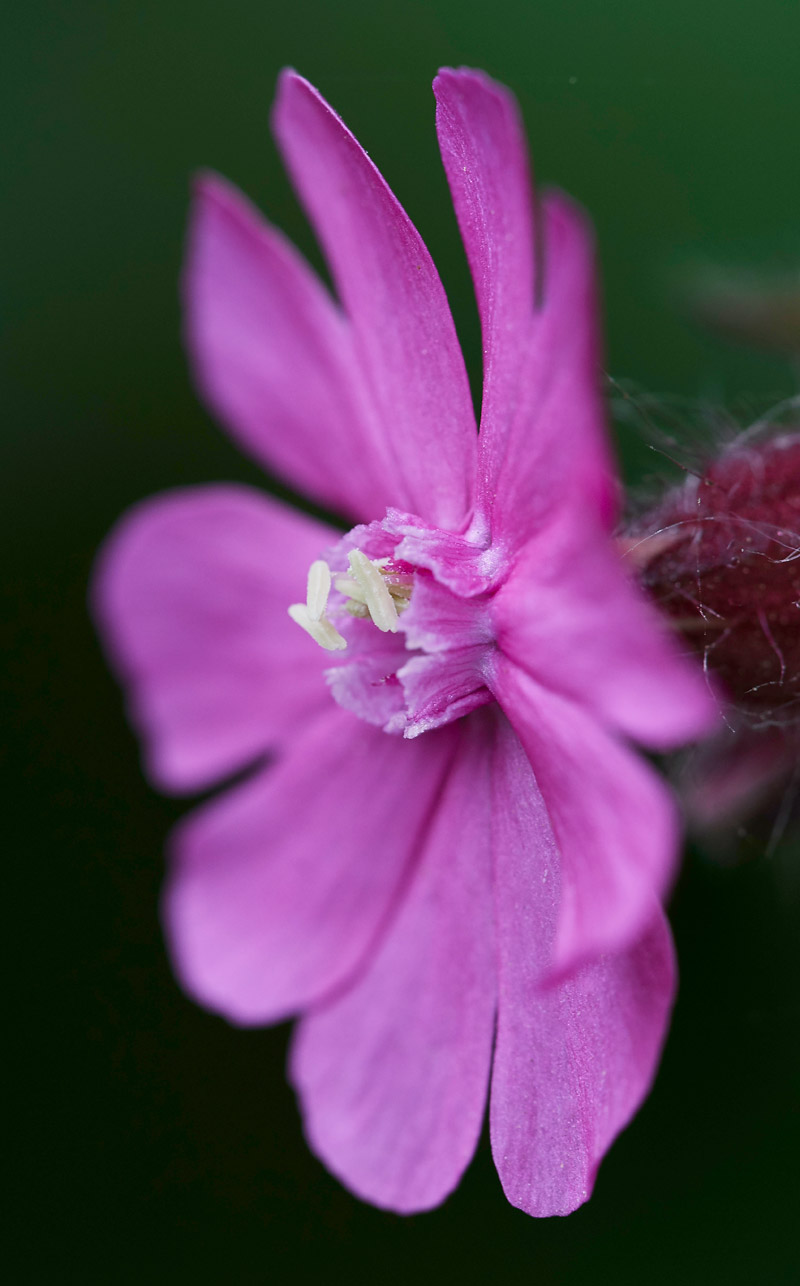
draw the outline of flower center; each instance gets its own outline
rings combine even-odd
[[[291,619],[332,655],[324,676],[334,701],[349,711],[389,733],[411,738],[447,723],[492,700],[485,678],[487,659],[495,643],[489,606],[493,585],[474,563],[482,555],[464,538],[426,526],[414,517],[390,509],[384,519],[354,528],[309,568],[305,603],[293,603],[288,609]]]
[[[352,549],[348,556],[349,574],[338,574],[333,581],[334,588],[345,598],[344,608],[354,617],[368,618],[383,632],[397,633],[399,615],[409,606],[413,584],[413,574],[389,557],[370,559],[360,549]],[[345,650],[347,642],[329,619],[326,612],[332,583],[332,576],[328,563],[322,560],[312,562],[308,575],[306,604],[291,604],[288,610],[290,617],[327,651]]]

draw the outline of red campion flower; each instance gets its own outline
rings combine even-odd
[[[435,84],[441,149],[479,300],[485,357],[482,421],[478,436],[462,357],[441,283],[418,233],[359,144],[313,88],[292,72],[283,75],[273,122],[285,159],[327,254],[341,302],[336,304],[293,249],[224,182],[208,177],[198,186],[186,283],[189,345],[199,385],[240,443],[297,487],[358,523],[347,536],[243,487],[204,487],[151,501],[125,520],[106,548],[97,583],[97,611],[157,783],[175,791],[205,787],[277,750],[277,761],[200,809],[177,831],[166,903],[167,930],[179,978],[200,1001],[238,1023],[265,1023],[302,1013],[291,1064],[312,1147],[356,1193],[400,1212],[437,1204],[456,1184],[478,1139],[490,1082],[493,1150],[508,1199],[533,1214],[565,1214],[588,1198],[601,1157],[649,1090],[674,995],[671,942],[659,901],[675,873],[680,831],[665,783],[627,743],[672,747],[705,731],[716,712],[699,668],[684,658],[626,569],[614,540],[618,490],[603,418],[592,240],[584,215],[561,193],[547,193],[538,214],[543,255],[538,267],[524,138],[512,96],[479,73],[444,71]]]

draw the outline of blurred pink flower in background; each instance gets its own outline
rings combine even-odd
[[[235,1023],[262,1024],[302,1013],[290,1063],[312,1148],[355,1193],[399,1212],[433,1207],[453,1189],[476,1146],[491,1080],[490,1125],[495,1162],[510,1202],[535,1215],[566,1214],[588,1198],[600,1159],[649,1090],[673,1000],[673,948],[659,902],[675,871],[679,839],[674,803],[660,778],[625,742],[665,749],[702,735],[717,713],[698,665],[685,660],[626,571],[613,541],[617,488],[604,425],[591,234],[582,213],[560,192],[543,196],[536,239],[524,140],[513,98],[479,72],[445,70],[435,81],[440,146],[478,297],[485,358],[480,436],[447,299],[423,241],[365,153],[316,91],[291,71],[282,76],[273,124],[289,170],[326,253],[340,301],[335,303],[293,248],[220,178],[199,182],[186,273],[187,335],[196,378],[207,399],[244,448],[315,501],[360,523],[346,535],[241,486],[206,486],[150,500],[122,521],[103,554],[95,586],[96,613],[143,739],[151,779],[172,792],[204,789],[274,752],[274,760],[197,810],[174,835],[164,917],[177,974],[192,996]]]

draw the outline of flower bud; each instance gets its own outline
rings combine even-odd
[[[715,458],[701,475],[692,474],[625,534],[626,551],[639,571],[640,581],[673,625],[697,651],[746,722],[792,723],[800,714],[800,433],[799,429],[759,440],[745,435]]]

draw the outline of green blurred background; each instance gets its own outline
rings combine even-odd
[[[21,1205],[10,1279],[16,1282],[272,1281],[624,1283],[797,1282],[800,853],[788,846],[769,858],[756,838],[742,838],[749,861],[726,869],[695,853],[672,905],[684,981],[670,1041],[653,1097],[603,1165],[593,1202],[569,1219],[534,1222],[505,1205],[485,1143],[457,1194],[438,1212],[403,1220],[357,1204],[307,1153],[283,1070],[287,1030],[238,1032],[192,1006],[171,980],[156,918],[164,834],[186,806],[154,795],[139,776],[137,751],[85,615],[86,586],[94,550],[122,508],[143,495],[178,484],[228,478],[263,484],[192,397],[181,352],[176,288],[191,171],[214,166],[238,183],[319,263],[319,258],[268,137],[267,115],[278,68],[292,63],[323,90],[371,153],[421,229],[444,277],[474,376],[479,349],[470,287],[436,150],[430,80],[440,63],[480,65],[512,86],[521,100],[539,177],[563,185],[590,208],[598,228],[606,290],[610,372],[681,407],[688,442],[697,404],[726,404],[744,422],[797,389],[787,362],[730,348],[692,328],[670,301],[670,282],[696,261],[777,268],[800,263],[800,5],[794,0],[539,0],[433,0],[398,3],[145,0],[34,3],[10,5],[3,20],[3,327],[5,579],[14,600],[7,615],[6,915],[14,950],[6,973],[12,1058],[25,1055],[21,1087],[5,1100],[22,1145],[10,1168]],[[634,429],[621,430],[620,447],[632,482],[655,465]]]

